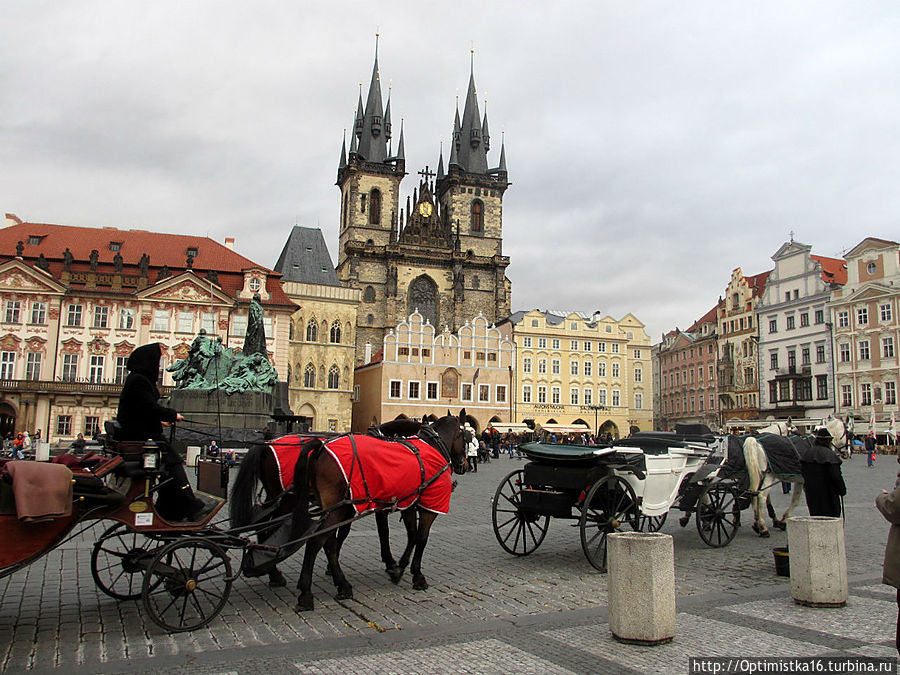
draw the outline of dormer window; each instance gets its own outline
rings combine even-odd
[[[254,292],[258,292],[261,287],[261,283],[259,277],[251,277],[248,283],[248,287],[250,291]]]
[[[189,247],[186,254],[187,256],[193,258],[193,257],[197,257],[198,253],[198,248],[194,247]]]
[[[472,128],[470,134],[470,143],[473,148],[478,146],[481,140],[481,130],[477,128]]]
[[[121,250],[122,242],[118,242],[110,241],[108,247],[111,252],[118,252]]]
[[[30,235],[28,239],[28,245],[39,245],[44,237],[45,236],[39,235]]]

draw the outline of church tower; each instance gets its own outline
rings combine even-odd
[[[376,59],[365,107],[360,93],[349,152],[342,146],[337,183],[342,193],[337,274],[342,284],[362,291],[357,316],[357,363],[363,360],[369,344],[373,353],[381,348],[385,333],[416,311],[439,332],[445,327],[454,332],[480,314],[495,324],[509,315],[510,284],[504,272],[510,260],[502,254],[502,197],[508,185],[505,152],[501,147],[499,167],[490,169],[487,156],[490,146],[487,117],[480,116],[472,70],[462,119],[457,109],[449,164],[445,173],[443,155],[439,157],[437,174],[426,167],[418,173],[422,178],[402,205],[399,186],[405,175],[404,137],[402,127],[396,153],[391,152],[390,100],[383,112],[376,48]]]

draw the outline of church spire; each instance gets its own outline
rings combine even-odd
[[[505,134],[501,134],[501,151],[499,167],[499,171],[504,174],[508,173],[507,172],[507,167],[505,151]]]
[[[444,169],[443,150],[443,142],[441,142],[440,147],[439,161],[436,175],[438,182],[443,178],[445,173]]]
[[[404,135],[404,131],[403,118],[401,118],[401,127],[399,139],[398,144],[398,149],[396,158],[401,161],[405,161],[405,152]]]
[[[473,48],[470,69],[470,77],[461,122],[458,117],[454,125],[454,136],[458,139],[457,143],[458,147],[457,164],[465,171],[469,173],[486,174],[488,169],[487,162],[487,146],[483,138],[483,133],[486,123],[482,121],[479,111],[476,88],[474,78],[474,50]]]
[[[377,34],[376,36],[376,52],[368,94],[362,118],[359,141],[358,154],[368,162],[383,162],[387,157],[387,141],[389,137],[389,133],[385,123],[385,112],[382,102],[381,86],[377,50]]]
[[[343,168],[347,165],[346,144],[346,130],[345,128],[342,146],[339,163],[339,169]]]

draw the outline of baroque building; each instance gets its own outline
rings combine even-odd
[[[759,405],[761,419],[775,418],[818,419],[834,412],[834,374],[829,303],[832,291],[840,288],[847,280],[846,264],[843,260],[811,254],[811,246],[791,240],[780,247],[772,257],[775,264],[758,303]]]
[[[618,321],[608,316],[550,311],[517,311],[498,325],[503,335],[514,341],[516,347],[514,421],[563,431],[578,430],[594,433],[608,433],[617,438],[627,436],[633,428],[648,430],[652,425],[652,394],[651,345],[643,324],[630,313]]]
[[[659,378],[658,386],[659,394],[656,416],[657,428],[664,430],[674,429],[677,423],[703,423],[716,430],[722,423],[719,414],[717,384],[717,313],[721,307],[717,304],[685,330],[675,329],[664,335],[661,343],[656,347],[658,364],[654,369]]]
[[[831,319],[833,328],[837,392],[836,411],[842,418],[852,415],[867,421],[874,415],[879,433],[886,431],[891,416],[900,417],[897,399],[897,387],[900,380],[897,351],[900,332],[900,243],[868,236],[846,254],[847,284],[831,292]]]
[[[718,391],[720,412],[725,426],[731,421],[757,420],[759,414],[759,384],[758,377],[756,308],[765,289],[769,271],[752,276],[745,276],[739,266],[733,270],[724,298],[719,304],[717,312],[718,330]]]
[[[438,418],[465,407],[468,422],[477,433],[491,424],[512,421],[514,411],[511,398],[515,345],[483,315],[477,315],[452,334],[446,326],[440,332],[417,311],[389,330],[383,339],[382,348],[372,356],[370,346],[364,357],[364,363],[356,368],[352,431],[363,432],[371,426],[399,418]]]
[[[416,311],[440,334],[445,326],[453,334],[478,313],[494,324],[509,314],[510,282],[505,273],[510,260],[502,252],[502,200],[509,183],[503,144],[497,166],[492,168],[487,158],[491,146],[487,115],[480,113],[472,69],[462,115],[457,108],[446,171],[442,151],[435,174],[426,166],[417,187],[402,201],[400,186],[406,174],[405,143],[402,127],[394,152],[391,101],[383,105],[377,52],[366,102],[359,97],[348,150],[345,138],[340,157],[336,183],[341,192],[338,260],[336,270],[339,281],[362,294],[356,317],[357,362],[361,362],[367,344],[378,347],[388,332]]]
[[[282,382],[287,376],[289,319],[296,307],[284,293],[276,273],[234,252],[232,238],[223,245],[204,237],[111,228],[76,227],[26,222],[9,213],[0,232],[0,398],[0,421],[6,430],[41,430],[43,438],[52,442],[71,440],[79,433],[89,434],[115,416],[128,355],[135,347],[151,342],[161,342],[165,367],[184,357],[200,328],[223,338],[224,345],[241,350],[247,327],[249,301],[259,292],[264,309],[267,350]],[[174,382],[163,368],[159,381],[164,395]]]
[[[347,432],[351,431],[353,374],[355,363],[355,345],[356,315],[361,293],[356,289],[342,286],[339,282],[321,230],[296,226],[291,231],[274,269],[282,275],[282,286],[288,297],[299,306],[291,318],[289,336],[290,344],[287,371],[288,392],[292,411],[308,429]]]

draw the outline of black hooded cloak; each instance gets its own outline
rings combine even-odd
[[[160,405],[159,400],[159,392],[156,384],[161,357],[160,343],[152,343],[136,348],[129,357],[126,366],[130,372],[125,381],[120,397],[117,418],[121,426],[120,441],[143,441],[149,438],[162,440],[162,422],[175,422],[176,410]]]
[[[830,447],[830,440],[817,438],[813,443],[800,450],[801,471],[804,479],[804,491],[810,516],[822,516],[841,517],[841,503],[840,498],[847,493],[841,470],[841,460]]]

